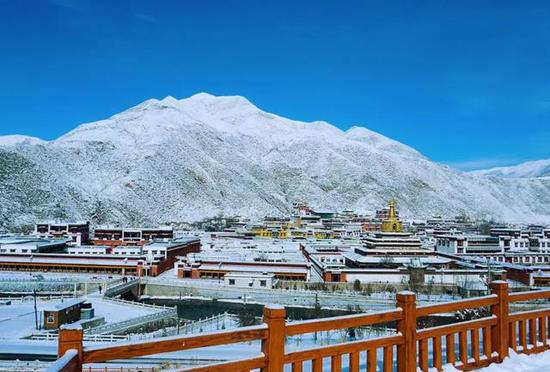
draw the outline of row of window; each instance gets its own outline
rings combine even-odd
[[[22,249],[19,251],[16,249],[0,249],[0,253],[31,253],[35,251],[31,249]]]
[[[546,263],[550,262],[550,257],[546,256],[520,256],[518,257],[512,257],[512,263]],[[487,257],[490,259],[494,261],[502,262],[506,262],[506,257],[502,256],[497,256],[493,257]]]
[[[267,285],[267,281],[265,280],[260,280],[260,287],[266,287]],[[228,279],[228,284],[230,285],[234,285],[236,284],[235,279]],[[248,284],[249,287],[253,287],[253,281],[249,281]]]

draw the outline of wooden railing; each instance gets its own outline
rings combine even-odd
[[[185,336],[176,336],[159,339],[103,346],[82,347],[82,330],[77,328],[62,328],[59,335],[58,360],[55,371],[81,371],[83,364],[125,359],[147,355],[258,340],[262,342],[257,356],[200,367],[193,367],[190,371],[246,371],[260,369],[264,372],[276,372],[287,370],[298,372],[307,369],[314,372],[327,371],[339,372],[346,366],[350,372],[359,371],[365,359],[360,357],[366,355],[366,368],[367,372],[384,371],[412,372],[420,368],[424,372],[431,368],[442,369],[443,364],[449,363],[462,370],[468,370],[500,362],[507,356],[510,348],[522,353],[535,353],[548,349],[550,309],[527,311],[509,314],[509,303],[550,298],[550,291],[527,292],[508,294],[508,284],[502,280],[491,283],[491,295],[477,298],[417,307],[415,294],[411,292],[399,292],[396,297],[396,310],[286,323],[286,313],[284,307],[277,305],[264,306],[263,324],[239,329]],[[347,329],[385,323],[395,323],[396,333],[387,336],[341,343],[290,352],[285,352],[285,337],[290,336],[339,329]],[[418,329],[422,317],[474,308],[490,308],[490,316],[440,326]],[[59,369],[62,359],[72,364],[71,368]],[[74,365],[74,353],[75,349],[78,363]]]

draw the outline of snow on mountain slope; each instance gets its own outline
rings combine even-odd
[[[16,146],[16,145],[25,143],[36,144],[44,143],[45,141],[35,137],[20,135],[6,135],[4,136],[0,136],[0,146]]]
[[[404,216],[427,217],[436,214],[447,216],[465,214],[475,217],[492,217],[509,221],[550,221],[550,179],[510,179],[463,173],[449,167],[432,162],[411,148],[364,128],[355,127],[345,132],[325,122],[303,123],[264,112],[242,97],[216,97],[202,92],[182,101],[169,96],[161,100],[151,99],[105,120],[82,125],[53,142],[24,142],[15,146],[0,146],[0,183],[0,227],[32,222],[36,219],[66,218],[71,219],[88,219],[95,223],[154,224],[195,220],[219,214],[259,217],[269,214],[288,213],[293,201],[307,201],[314,207],[331,210],[352,208],[360,212],[371,211],[385,204],[388,198],[395,197]]]
[[[541,177],[550,177],[550,159],[539,160],[526,162],[513,166],[493,168],[489,169],[472,171],[471,173],[474,174],[492,176],[516,178]]]

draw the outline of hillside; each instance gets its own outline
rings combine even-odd
[[[0,227],[10,227],[47,219],[91,220],[96,223],[135,224],[156,224],[174,221],[192,221],[219,214],[259,217],[269,214],[288,213],[293,201],[307,201],[314,207],[333,210],[351,208],[361,212],[371,211],[384,205],[389,197],[395,197],[399,202],[402,215],[419,218],[436,214],[447,216],[465,214],[475,217],[491,217],[508,221],[550,221],[550,178],[513,179],[465,173],[431,161],[413,149],[362,127],[356,127],[343,131],[325,122],[302,123],[262,111],[243,97],[217,97],[202,93],[183,100],[168,97],[162,100],[151,99],[105,120],[82,125],[58,139],[48,142],[20,136],[0,141]]]

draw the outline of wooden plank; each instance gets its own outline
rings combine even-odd
[[[289,323],[286,326],[286,335],[288,336],[292,335],[317,332],[337,329],[348,328],[391,322],[401,319],[402,315],[402,309],[397,309],[395,310],[365,314],[358,314],[321,319],[315,319]]]
[[[219,372],[234,371],[243,370],[248,371],[260,368],[265,368],[267,364],[266,358],[263,356],[259,357],[219,363],[198,367],[190,368],[194,372]]]
[[[312,372],[322,372],[323,368],[323,359],[321,356],[320,358],[316,358],[312,360]]]
[[[126,359],[140,356],[198,348],[202,347],[229,344],[267,338],[267,327],[264,323],[263,325],[239,328],[238,330],[230,330],[215,332],[205,333],[189,336],[178,336],[120,344],[112,346],[97,346],[84,348],[83,355],[83,363],[102,362],[115,359]]]
[[[519,331],[519,342],[522,347],[523,352],[524,351],[527,350],[527,346],[526,329],[526,325],[524,320],[520,320],[518,323]]]
[[[292,363],[298,361],[312,360],[318,357],[326,357],[351,353],[358,352],[372,348],[377,348],[403,344],[403,336],[399,335],[395,335],[393,336],[387,336],[351,342],[347,342],[338,344],[330,345],[291,352],[285,355],[284,363]]]
[[[468,359],[467,346],[468,346],[467,341],[467,335],[466,331],[463,331],[459,332],[459,349],[460,359],[463,365],[467,364]]]
[[[509,321],[515,321],[524,320],[532,318],[536,318],[545,316],[546,317],[550,317],[550,308],[546,309],[541,309],[519,312],[513,313],[508,316]]]
[[[262,352],[267,358],[267,367],[261,370],[262,372],[266,372],[283,370],[284,366],[285,342],[285,327],[286,309],[281,305],[270,304],[263,307],[263,322],[268,326],[268,333],[267,338],[263,339],[261,345]]]
[[[539,340],[542,344],[544,348],[547,344],[547,328],[546,317],[539,317],[538,320],[539,326],[538,324],[539,330]]]
[[[331,357],[331,372],[341,372],[342,368],[342,355],[335,355]]]
[[[484,327],[483,330],[482,334],[483,340],[483,353],[487,358],[491,357],[492,351],[492,347],[491,340],[492,342],[491,335],[491,327]]]
[[[355,352],[350,353],[349,358],[349,371],[352,372],[359,372],[359,368],[360,364],[359,351],[355,351]]]
[[[392,372],[393,370],[393,346],[385,346],[383,350],[383,372]]]
[[[480,350],[479,346],[479,329],[472,329],[470,334],[471,338],[471,353],[476,363],[479,362],[480,358],[479,351]]]
[[[303,363],[301,362],[294,362],[296,363],[292,363],[292,372],[302,372],[303,368]]]
[[[498,303],[490,308],[493,316],[497,317],[497,323],[493,326],[491,334],[492,334],[492,342],[493,352],[496,352],[498,356],[498,362],[502,362],[508,355],[508,317],[509,313],[508,286],[508,282],[501,280],[490,282],[491,293],[498,295]]]
[[[366,371],[369,372],[376,372],[377,362],[377,349],[373,348],[367,350],[367,367]]]
[[[528,320],[529,330],[529,343],[534,346],[531,347],[536,348],[537,346],[537,336],[536,323],[536,319],[530,319]]]
[[[455,335],[456,334],[452,333],[446,335],[446,363],[448,364],[452,364],[454,365],[456,361],[455,346]]]
[[[433,367],[440,371],[442,370],[442,347],[441,338],[442,337],[438,336],[432,339],[433,351]]]
[[[65,352],[63,356],[50,365],[44,372],[72,372],[81,370],[82,368],[81,363],[80,365],[78,350],[74,349],[70,349]]]
[[[420,340],[419,341],[419,350],[418,354],[419,360],[419,368],[424,372],[428,372],[428,339],[422,339]]]
[[[448,334],[455,333],[472,329],[481,328],[488,326],[492,326],[496,324],[497,320],[494,316],[484,318],[452,324],[428,328],[417,331],[417,339],[423,339],[432,338],[438,336],[443,336]]]
[[[517,336],[516,327],[517,323],[515,321],[511,321],[510,323],[509,321],[509,347],[513,349],[511,350],[517,351]]]
[[[550,298],[550,290],[540,290],[538,291],[530,291],[511,293],[509,296],[509,301],[511,302],[530,301],[538,299],[546,299]]]
[[[480,307],[489,306],[496,304],[498,300],[496,295],[490,295],[472,299],[467,299],[444,303],[440,304],[426,305],[417,307],[417,317],[425,316],[433,314],[441,313],[452,312],[463,309]]]
[[[416,296],[413,292],[407,291],[403,291],[396,294],[396,305],[403,310],[403,316],[401,320],[397,322],[397,330],[403,337],[403,344],[397,346],[397,366],[398,372],[407,372],[416,370],[417,360],[416,344],[417,338],[417,327],[416,323],[417,319],[416,312]]]
[[[464,371],[470,371],[474,370],[476,371],[481,368],[497,362],[498,358],[497,356],[493,356],[492,358],[486,359],[481,360],[477,363],[470,361],[465,365],[460,365],[455,367],[456,369]]]

